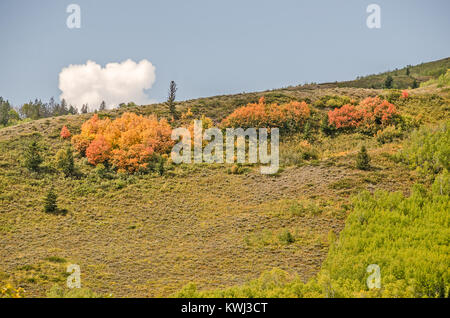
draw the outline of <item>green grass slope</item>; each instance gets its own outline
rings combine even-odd
[[[445,74],[450,67],[450,58],[445,58],[440,60],[420,64],[413,66],[406,66],[400,69],[366,76],[363,76],[351,81],[347,81],[336,83],[336,87],[346,87],[369,88],[384,88],[384,83],[388,75],[392,76],[393,80],[393,88],[402,89],[406,89],[412,87],[415,79],[418,84],[425,82],[431,79],[438,78],[440,75]]]

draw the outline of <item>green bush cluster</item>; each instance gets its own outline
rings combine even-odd
[[[74,161],[73,152],[70,146],[67,146],[65,150],[61,149],[57,152],[55,160],[56,160],[56,165],[59,170],[63,172],[66,177],[68,177],[74,175],[75,171],[75,166]]]
[[[391,103],[395,103],[400,99],[402,95],[402,91],[397,89],[388,89],[390,90],[385,90],[385,94],[383,95],[379,95],[380,98],[385,99],[389,102]]]
[[[298,200],[290,205],[288,209],[288,212],[293,216],[302,216],[306,214],[317,215],[321,213],[322,211],[318,205],[314,202],[310,200]]]
[[[285,229],[282,233],[279,234],[279,240],[284,244],[288,245],[295,242],[295,238],[294,237],[289,230]]]
[[[220,298],[290,298],[301,297],[310,291],[310,287],[305,285],[298,276],[292,276],[282,270],[276,268],[262,274],[259,278],[251,281],[241,286],[233,287],[221,290],[201,291],[198,290],[195,284],[191,283],[186,285],[177,293],[173,296],[180,298],[205,298],[209,297]]]
[[[283,166],[301,166],[305,161],[312,160],[317,160],[319,157],[319,153],[317,149],[305,140],[293,139],[293,140],[280,146],[280,161]]]
[[[376,138],[378,143],[383,144],[392,142],[397,139],[399,139],[403,137],[403,131],[399,128],[394,127],[396,126],[391,125],[389,127],[388,125],[385,129],[377,131]]]
[[[450,86],[450,69],[449,69],[445,72],[447,73],[441,74],[438,78],[434,79],[434,78],[420,84],[420,87],[424,87],[429,86],[435,84],[440,88],[443,87]]]
[[[278,92],[270,92],[263,95],[267,104],[278,103],[276,104],[281,104],[288,103],[294,100],[295,99],[291,96]]]
[[[3,126],[8,126],[16,124],[20,121],[20,117],[16,110],[11,106],[8,100],[4,100],[0,95],[0,125]]]
[[[351,98],[347,96],[331,95],[326,95],[321,97],[312,104],[316,107],[323,108],[327,107],[328,108],[339,108],[346,104],[351,104],[352,102]]]
[[[398,159],[409,165],[412,169],[416,169],[423,174],[429,174],[434,175],[439,173],[444,170],[450,170],[450,121],[448,121],[435,128],[423,127],[414,131],[402,150],[398,155]]]
[[[405,197],[400,193],[376,192],[373,196],[366,192],[360,194],[354,201],[354,210],[348,218],[345,229],[341,233],[339,239],[332,245],[321,275],[329,276],[329,284],[335,297],[355,297],[367,291],[366,281],[368,276],[366,270],[368,265],[377,264],[381,270],[381,289],[374,292],[373,296],[384,297],[449,297],[450,275],[448,268],[450,257],[448,215],[450,207],[448,184],[445,192],[440,192],[442,183],[449,184],[448,172],[436,181],[432,191],[428,191],[421,185],[415,186],[410,197]]]

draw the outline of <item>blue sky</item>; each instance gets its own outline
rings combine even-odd
[[[62,69],[71,64],[83,64],[90,60],[102,65],[113,62],[149,60],[156,68],[156,81],[147,94],[153,100],[162,101],[166,98],[169,81],[174,79],[179,87],[177,100],[215,95],[263,90],[310,82],[321,82],[352,79],[359,75],[370,74],[450,56],[449,26],[450,0],[398,0],[394,1],[330,0],[286,1],[245,0],[133,1],[90,0],[48,1],[0,0],[0,95],[18,105],[36,97],[46,101],[52,96],[58,99],[61,93],[58,87],[58,76]],[[369,29],[366,25],[366,6],[375,2],[381,6],[381,29]],[[81,6],[81,29],[68,29],[66,8],[71,2]]]

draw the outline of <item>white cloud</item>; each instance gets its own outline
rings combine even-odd
[[[59,75],[59,89],[63,92],[60,96],[61,100],[65,99],[68,104],[71,104],[80,110],[83,104],[88,104],[90,109],[98,108],[101,102],[104,100],[108,109],[116,107],[122,102],[126,103],[132,101],[138,104],[148,104],[152,102],[144,91],[151,88],[155,80],[155,67],[145,59],[137,63],[129,59],[121,63],[109,63],[103,68],[95,62],[88,60],[86,64],[78,65],[70,65],[62,70]]]

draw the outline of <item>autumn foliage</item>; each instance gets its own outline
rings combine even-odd
[[[402,93],[402,98],[407,99],[409,96],[409,94],[407,90],[403,90]]]
[[[108,160],[111,156],[111,147],[110,143],[108,143],[103,135],[98,135],[89,145],[86,150],[86,156],[88,159],[89,163],[93,164],[94,165],[98,165],[96,164],[107,162]]]
[[[67,138],[71,137],[71,134],[68,128],[64,125],[61,130],[60,135],[61,138],[63,139],[67,139]]]
[[[302,127],[310,115],[310,110],[308,105],[304,102],[299,102],[295,101],[280,105],[275,103],[266,105],[264,97],[261,97],[257,103],[251,103],[237,109],[222,121],[222,127],[237,127],[248,128],[252,127],[256,128],[277,127],[285,131],[295,131]]]
[[[124,113],[121,117],[114,120],[106,119],[99,119],[98,115],[96,114],[82,125],[80,134],[73,137],[72,142],[76,150],[87,157],[89,163],[96,165],[100,163],[108,164],[122,172],[135,172],[141,170],[147,169],[154,155],[168,153],[174,144],[171,138],[171,128],[165,119],[158,120],[155,116],[146,117],[137,115],[133,113]]]
[[[369,130],[385,126],[391,122],[397,114],[397,111],[394,105],[385,100],[382,100],[378,97],[368,97],[355,106],[350,104],[347,104],[341,107],[328,112],[328,116],[329,124],[339,129],[345,129],[360,128],[364,130]]]

